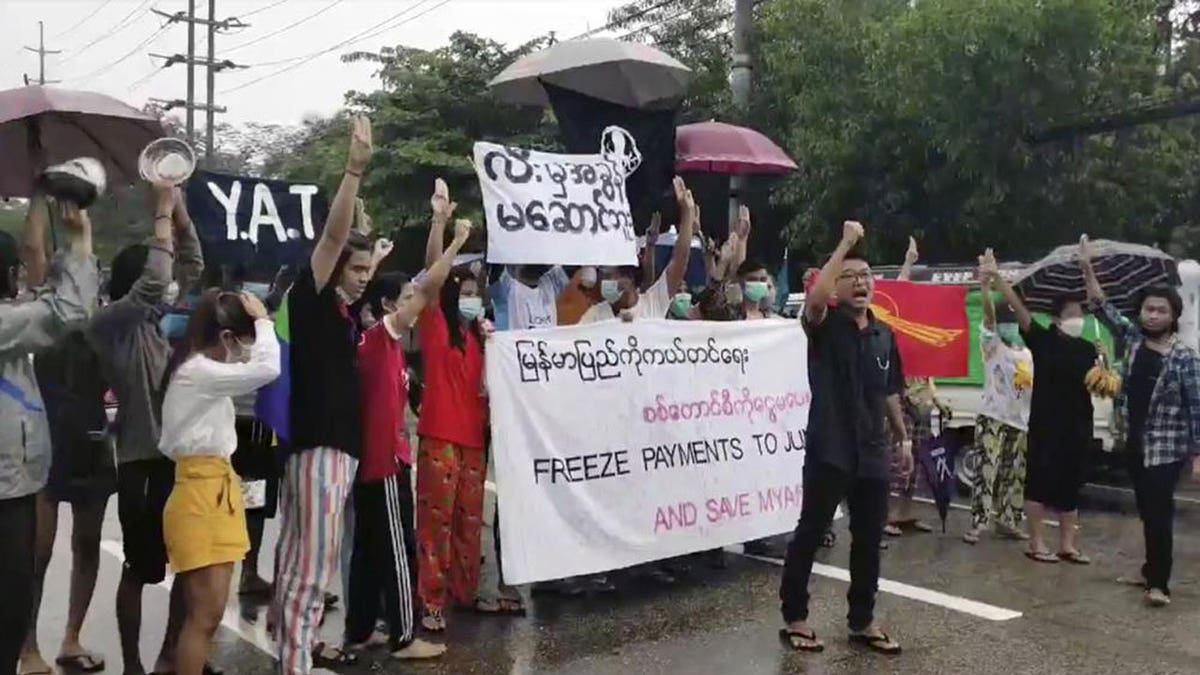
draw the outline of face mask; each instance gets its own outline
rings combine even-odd
[[[767,295],[769,291],[768,283],[760,281],[747,281],[743,292],[745,300],[756,304],[763,300]]]
[[[1019,331],[1016,326],[1010,325],[1003,325],[998,326],[997,333],[1001,340],[1006,344],[1013,347],[1021,347],[1021,341]]]
[[[726,303],[731,306],[740,305],[743,301],[743,293],[740,285],[734,284],[730,284],[725,287],[725,295]]]
[[[1059,322],[1059,327],[1062,332],[1070,337],[1077,338],[1081,336],[1084,328],[1084,317],[1073,317],[1075,318],[1064,319]]]
[[[614,279],[605,279],[600,281],[601,294],[604,300],[609,303],[615,302],[620,298],[622,294],[619,281]]]
[[[482,299],[478,297],[460,297],[458,307],[460,315],[468,321],[473,321],[482,315],[483,310],[482,303]]]
[[[671,310],[672,314],[678,318],[687,318],[692,305],[692,296],[688,293],[678,293],[672,298]]]
[[[592,288],[596,285],[597,279],[597,271],[595,267],[583,267],[581,274],[581,285],[585,288]]]
[[[251,347],[232,337],[226,342],[227,348],[226,363],[243,363],[249,361],[250,351]]]

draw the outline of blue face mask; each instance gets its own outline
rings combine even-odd
[[[622,294],[619,281],[614,279],[605,279],[601,281],[601,294],[604,300],[609,303],[615,302],[620,298]]]
[[[1017,326],[1013,324],[1002,324],[997,327],[997,333],[1002,341],[1011,346],[1019,347],[1024,345]]]
[[[460,297],[458,309],[461,316],[468,321],[474,321],[483,314],[482,299],[478,297]]]

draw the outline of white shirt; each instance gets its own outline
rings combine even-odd
[[[1015,349],[1004,344],[998,335],[985,328],[982,333],[984,364],[984,384],[982,394],[982,415],[1022,431],[1028,431],[1033,377],[1033,360],[1031,352],[1027,348]]]
[[[671,295],[669,291],[665,271],[646,292],[640,294],[637,303],[629,309],[635,319],[660,319],[665,318],[671,302]],[[604,301],[589,308],[581,318],[579,324],[585,324],[616,319],[618,317],[613,313],[611,304]]]
[[[570,281],[560,266],[553,266],[541,276],[536,287],[531,287],[511,276],[507,268],[502,273],[497,284],[497,291],[504,298],[506,305],[506,325],[496,326],[500,330],[521,330],[553,327],[557,326],[557,318],[556,305],[558,296]]]
[[[168,457],[195,456],[230,457],[237,446],[233,397],[250,393],[275,380],[281,373],[280,350],[272,321],[265,319],[255,321],[256,338],[247,362],[226,363],[213,360],[201,354],[191,355],[174,373],[167,388],[162,407],[162,424],[158,449]]]

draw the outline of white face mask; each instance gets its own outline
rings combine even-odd
[[[1077,338],[1081,336],[1083,332],[1085,321],[1083,317],[1073,317],[1075,318],[1062,319],[1059,323],[1060,330],[1065,334],[1071,337]]]

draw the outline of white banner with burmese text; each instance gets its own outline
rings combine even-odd
[[[806,426],[810,399],[805,335],[796,321],[704,322],[645,320],[493,334],[487,345],[487,376],[506,583],[519,584],[600,572],[729,545],[792,530],[799,515]]]

